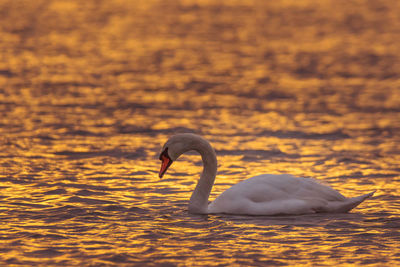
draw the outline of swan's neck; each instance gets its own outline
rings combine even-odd
[[[217,170],[217,161],[215,151],[207,141],[202,138],[198,143],[193,146],[193,149],[199,152],[202,158],[203,164],[203,171],[196,187],[191,196],[189,206],[189,213],[198,213],[203,214],[207,213],[208,207],[208,199],[216,176]]]

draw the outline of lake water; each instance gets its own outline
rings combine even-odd
[[[400,264],[400,20],[400,7],[398,1],[214,1],[208,0],[156,1],[152,0],[110,1],[2,0],[0,6],[0,265],[71,266],[235,266],[242,265],[261,266],[304,265],[320,266],[347,265],[395,266]],[[375,195],[347,214],[324,214],[293,216],[264,216],[192,215],[187,212],[187,204],[202,169],[200,157],[194,153],[183,156],[172,165],[162,180],[158,178],[160,148],[170,135],[183,132],[197,133],[210,140],[218,155],[218,174],[210,200],[238,181],[263,173],[289,173],[297,176],[317,178],[350,197],[377,190]]]

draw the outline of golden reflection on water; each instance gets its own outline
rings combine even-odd
[[[217,265],[396,265],[399,261],[400,140],[398,134],[400,123],[399,38],[399,6],[396,1],[299,1],[146,1],[28,1],[0,1],[0,165],[0,215],[0,263],[8,265],[66,265],[99,264],[146,265],[159,264],[212,266]],[[261,173],[290,173],[297,176],[314,177],[331,185],[348,197],[376,190],[376,194],[349,214],[261,217],[219,215],[199,216],[187,214],[187,203],[202,168],[199,156],[192,154],[184,156],[172,166],[163,180],[158,179],[159,162],[157,156],[162,145],[169,136],[178,132],[196,132],[210,140],[218,153],[219,171],[210,201],[231,185]]]

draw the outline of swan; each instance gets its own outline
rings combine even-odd
[[[369,197],[373,195],[375,191],[361,196],[350,198],[345,197],[337,191],[328,186],[324,185],[313,179],[307,178],[296,177],[286,174],[275,175],[271,174],[262,174],[237,183],[225,191],[209,204],[208,200],[217,172],[217,162],[216,153],[208,141],[200,136],[189,133],[184,133],[171,136],[163,147],[159,157],[162,162],[159,174],[160,180],[171,165],[179,156],[188,151],[195,150],[201,155],[203,163],[203,171],[190,199],[188,211],[195,214],[213,214],[220,213],[244,215],[291,215],[308,214],[324,212],[329,213],[341,213],[348,212]]]

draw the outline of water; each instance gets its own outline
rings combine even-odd
[[[292,1],[53,1],[4,1],[0,2],[0,166],[0,265],[76,266],[89,265],[162,265],[166,266],[267,265],[398,265],[400,261],[400,139],[399,4],[395,1]],[[329,184],[347,196],[355,196],[377,190],[375,195],[348,214],[285,216],[190,215],[187,211],[188,200],[202,168],[199,156],[194,154],[185,155],[172,165],[162,181],[158,177],[160,148],[169,136],[181,132],[194,132],[210,140],[217,152],[219,161],[218,174],[210,201],[235,182],[263,173],[290,173],[297,176],[312,177]]]

